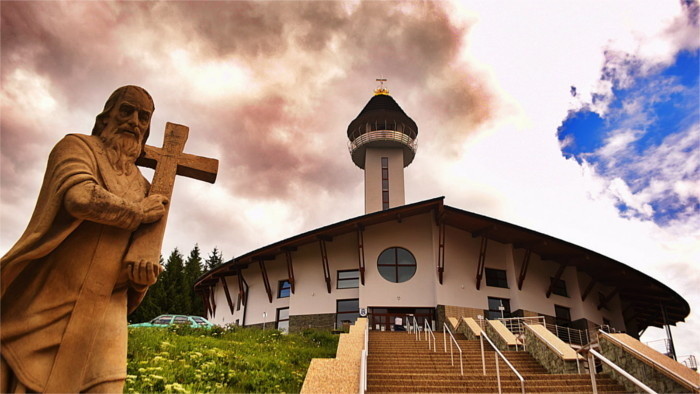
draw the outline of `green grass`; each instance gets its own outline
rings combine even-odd
[[[125,392],[279,392],[299,392],[311,358],[334,357],[337,347],[338,337],[327,332],[307,330],[299,334],[282,335],[279,331],[232,327],[222,328],[218,327],[208,330],[181,326],[168,328],[137,327],[129,329],[127,378]]]

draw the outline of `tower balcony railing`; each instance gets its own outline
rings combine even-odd
[[[416,151],[417,147],[416,141],[407,135],[401,132],[392,130],[377,130],[375,131],[371,131],[361,135],[352,141],[348,143],[348,148],[351,154],[358,148],[361,146],[374,141],[388,141],[401,143],[408,147],[414,152]]]

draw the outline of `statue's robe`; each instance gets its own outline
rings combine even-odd
[[[40,392],[44,390],[60,345],[78,298],[91,296],[83,293],[90,262],[117,268],[110,271],[120,273],[112,278],[99,278],[105,285],[113,287],[104,312],[80,318],[95,319],[90,329],[96,330],[94,341],[70,350],[67,354],[73,368],[84,368],[81,391],[101,382],[126,379],[127,314],[143,297],[145,289],[130,284],[123,261],[133,230],[139,225],[138,204],[147,194],[149,184],[136,168],[129,176],[119,174],[113,169],[107,157],[103,143],[97,136],[68,135],[57,144],[50,155],[45,176],[35,210],[26,231],[11,250],[0,260],[2,268],[1,328],[0,335],[2,355],[19,381],[31,390]],[[109,198],[101,200],[99,206],[93,207],[82,220],[71,216],[65,208],[65,197],[68,190],[87,181],[105,189]],[[112,251],[106,256],[98,255],[106,244]]]

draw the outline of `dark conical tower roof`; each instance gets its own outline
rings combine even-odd
[[[416,123],[410,118],[390,95],[386,94],[379,94],[372,97],[356,118],[348,125],[347,135],[351,141],[363,133],[366,124],[375,125],[382,125],[381,129],[389,129],[403,132],[415,140],[418,133],[418,129]],[[395,126],[403,125],[403,129]]]
[[[367,148],[394,148],[403,150],[404,162],[404,167],[409,165],[414,160],[416,149],[416,139],[418,132],[417,124],[405,113],[394,99],[388,95],[388,91],[382,87],[374,91],[375,93],[359,114],[348,126],[347,133],[349,140],[348,146],[354,163],[359,167],[364,169],[366,153]]]

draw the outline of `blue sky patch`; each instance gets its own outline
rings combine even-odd
[[[581,109],[570,112],[557,130],[563,155],[568,158],[574,158],[581,164],[585,161],[595,167],[597,174],[611,181],[617,180],[612,192],[618,199],[617,207],[622,216],[632,216],[652,220],[661,225],[700,214],[696,182],[700,176],[700,50],[679,52],[672,64],[641,73],[642,64],[628,55],[607,54],[612,65],[603,67],[600,78],[613,82],[612,96],[594,95],[596,103],[584,104]],[[600,110],[599,102],[608,102],[607,108]],[[625,187],[620,187],[620,180],[624,181]],[[577,92],[574,86],[570,91]]]

